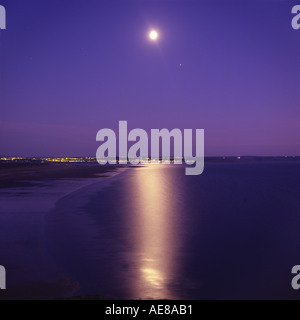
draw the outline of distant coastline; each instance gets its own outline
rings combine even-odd
[[[8,156],[6,157],[0,157],[0,169],[10,164],[47,164],[97,164],[97,159],[94,157],[20,157]],[[244,161],[242,162],[257,161],[300,161],[300,156],[209,156],[205,157],[205,162],[237,162]],[[145,160],[148,160],[151,164],[151,157]],[[116,165],[107,165],[110,167],[114,167]],[[171,163],[175,159],[171,157]],[[161,157],[158,161],[164,161]],[[119,158],[117,158],[117,166],[119,161]]]
[[[111,165],[109,164],[101,166],[98,164],[96,158],[86,157],[62,158],[33,158],[11,157],[4,158],[0,158],[0,188],[20,187],[31,186],[45,180],[83,179],[106,177],[110,176],[115,173],[120,168],[127,167],[126,165]],[[269,163],[291,162],[296,163],[300,162],[300,157],[286,156],[271,157],[263,156],[243,156],[241,157],[232,156],[228,157],[205,157],[205,163]],[[128,167],[134,167],[135,166],[129,164]],[[151,165],[151,160],[149,160],[149,165]],[[136,165],[138,167],[144,165]]]

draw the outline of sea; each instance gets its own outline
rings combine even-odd
[[[300,294],[291,287],[293,265],[300,265],[300,163],[287,161],[265,162],[206,163],[204,173],[199,176],[185,176],[185,167],[174,165],[152,165],[129,168],[112,177],[86,186],[59,199],[45,217],[45,243],[44,250],[51,261],[59,270],[77,283],[76,291],[71,294],[80,296],[95,295],[111,299],[278,299],[300,299]]]

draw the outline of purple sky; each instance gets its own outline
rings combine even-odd
[[[7,10],[7,30],[0,30],[0,155],[39,156],[89,155],[95,156],[98,144],[95,140],[97,131],[103,128],[117,129],[119,120],[128,120],[129,130],[138,127],[148,130],[152,128],[180,128],[205,129],[205,155],[300,155],[300,32],[291,28],[292,7],[300,1],[279,0],[240,1],[146,0],[133,1],[97,0],[80,1],[74,0],[0,0]],[[157,43],[149,41],[148,33],[151,28],[157,29],[161,35]]]

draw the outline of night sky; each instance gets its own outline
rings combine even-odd
[[[291,28],[292,7],[300,1],[278,0],[243,1],[143,0],[136,1],[122,0],[0,0],[7,10],[7,30],[0,30],[0,156],[95,156],[97,148],[96,133],[103,128],[118,129],[118,120],[127,120],[129,129],[181,128],[205,129],[205,152],[206,156],[219,155],[300,155],[300,30],[296,31]],[[150,41],[148,36],[150,29],[156,29],[159,33],[158,41]]]

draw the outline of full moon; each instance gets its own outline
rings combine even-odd
[[[158,32],[154,30],[152,30],[149,34],[149,38],[152,40],[157,40],[158,36]]]

